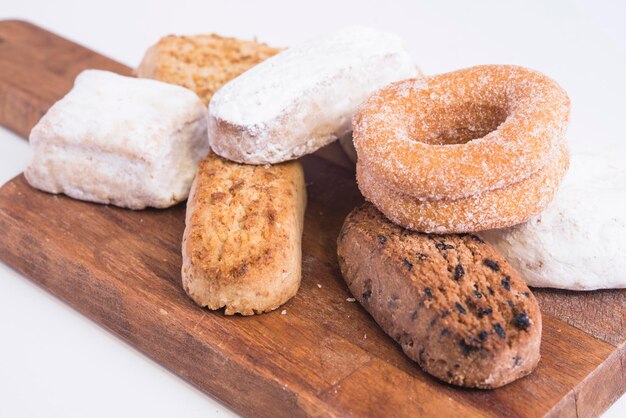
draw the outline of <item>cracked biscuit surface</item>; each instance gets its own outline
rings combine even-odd
[[[271,311],[287,301],[297,292],[301,277],[301,242],[306,195],[303,172],[300,163],[294,162],[271,166],[256,166],[237,164],[225,160],[212,153],[201,162],[187,205],[186,224],[182,247],[183,261],[182,274],[183,286],[188,295],[199,305],[211,309],[225,308],[226,315],[238,313],[246,315]]]
[[[160,39],[158,43],[149,48],[136,71],[138,77],[155,79],[173,84],[180,85],[196,92],[206,106],[216,91],[223,85],[259,63],[281,51],[281,49],[270,47],[262,43],[234,38],[222,37],[215,34],[206,35],[180,36],[170,35]]]

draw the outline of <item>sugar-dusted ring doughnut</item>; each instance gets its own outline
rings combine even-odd
[[[503,188],[488,191],[468,197],[455,200],[420,200],[390,187],[381,180],[373,175],[373,171],[359,161],[357,165],[357,178],[361,192],[370,201],[393,222],[409,229],[430,233],[459,233],[472,232],[514,225],[524,222],[542,210],[552,199],[562,178],[569,168],[569,157],[566,144],[562,141],[550,155],[550,159],[546,165],[528,178]]]
[[[420,79],[397,82],[377,92],[364,103],[353,119],[353,137],[360,164],[365,164],[374,176],[393,188],[415,198],[433,200],[463,198],[507,186],[525,179],[542,168],[547,162],[551,151],[564,135],[569,117],[569,97],[558,84],[539,72],[515,66],[488,65],[475,67]]]

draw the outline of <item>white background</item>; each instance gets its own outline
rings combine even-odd
[[[196,1],[56,1],[1,0],[0,17],[26,19],[134,67],[146,48],[166,34],[216,33],[246,38],[255,37],[276,46],[287,46],[348,24],[363,24],[398,33],[408,41],[412,53],[425,74],[437,73],[478,64],[497,63],[518,64],[541,70],[559,81],[571,96],[573,107],[568,137],[573,147],[589,146],[626,157],[624,129],[626,86],[626,2],[593,1],[551,2],[444,2],[334,1],[288,2]],[[151,361],[0,263],[0,417],[82,417],[137,416],[164,417],[229,416],[233,413]],[[29,158],[27,142],[0,128],[0,184],[24,170]],[[608,417],[626,416],[626,401],[624,397],[607,412]]]

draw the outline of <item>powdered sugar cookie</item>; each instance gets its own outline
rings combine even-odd
[[[626,170],[618,159],[589,152],[574,152],[571,157],[571,170],[564,180],[553,202],[540,214],[524,224],[509,228],[484,232],[483,236],[500,250],[511,264],[517,269],[531,286],[583,290],[626,287],[626,258],[624,254],[626,247]]]
[[[290,48],[264,61],[223,86],[213,97],[209,105],[209,138],[212,148],[218,155],[234,161],[251,164],[276,163],[293,159],[312,152],[348,133],[351,129],[351,119],[358,106],[374,91],[392,82],[418,76],[418,72],[401,39],[394,35],[363,27],[351,27]]]

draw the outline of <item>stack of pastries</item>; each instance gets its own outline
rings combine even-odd
[[[198,305],[232,314],[252,315],[275,310],[297,293],[301,278],[301,244],[306,198],[303,170],[297,159],[353,132],[358,185],[368,202],[349,214],[338,238],[338,261],[344,278],[355,298],[425,371],[451,384],[492,389],[530,373],[539,361],[541,315],[536,301],[519,272],[475,232],[525,223],[551,202],[568,167],[568,151],[564,137],[569,115],[569,98],[555,82],[535,71],[513,66],[484,66],[423,78],[399,37],[367,28],[352,27],[282,50],[259,43],[214,35],[168,36],[149,49],[137,70],[138,78],[124,77],[103,71],[88,70],[79,75],[72,90],[50,109],[30,134],[35,156],[25,175],[35,188],[80,199],[134,209],[168,207],[188,198],[183,245],[182,283],[186,292]]]

